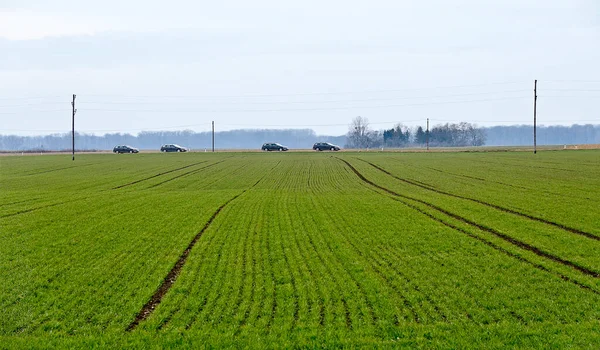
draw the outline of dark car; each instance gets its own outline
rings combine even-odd
[[[120,154],[123,153],[139,153],[139,149],[126,145],[118,145],[114,147],[113,152],[116,153]]]
[[[176,144],[166,144],[162,146],[160,150],[162,152],[185,152],[189,151],[189,149],[185,147],[180,146]]]
[[[288,147],[282,145],[278,143],[265,143],[264,145],[263,143],[261,150],[266,151],[287,151],[289,150]]]
[[[318,142],[313,145],[313,150],[321,151],[328,150],[333,151],[337,151],[341,150],[341,147],[338,146],[327,142]]]

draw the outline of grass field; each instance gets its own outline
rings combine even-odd
[[[0,158],[0,336],[0,348],[93,347],[294,347],[355,347],[491,348],[556,347],[597,348],[600,340],[600,150],[577,151],[461,153],[215,153],[112,155],[79,155],[74,163],[67,154]]]

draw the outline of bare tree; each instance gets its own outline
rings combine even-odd
[[[349,126],[348,137],[347,143],[350,148],[364,148],[369,147],[369,142],[371,130],[369,128],[369,124],[368,119],[360,116],[354,118]]]

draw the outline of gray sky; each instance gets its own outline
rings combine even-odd
[[[68,131],[70,127],[70,95],[77,93],[77,130],[99,134],[117,131],[134,133],[142,130],[175,129],[208,130],[213,119],[218,130],[253,128],[309,127],[321,134],[345,134],[349,121],[358,114],[369,119],[373,128],[381,129],[399,122],[409,125],[423,125],[428,116],[433,123],[464,121],[486,126],[531,123],[533,79],[539,79],[539,119],[541,124],[600,123],[600,2],[596,0],[434,0],[412,1],[390,0],[305,0],[296,2],[269,0],[241,1],[197,1],[107,0],[94,2],[61,0],[0,0],[0,133],[29,135]]]

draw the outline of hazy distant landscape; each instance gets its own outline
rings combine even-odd
[[[348,135],[317,135],[312,129],[278,129],[252,130],[251,129],[215,132],[215,149],[259,149],[264,142],[279,142],[293,149],[310,149],[315,142],[330,142],[344,147],[348,145]],[[76,133],[76,150],[111,150],[115,145],[126,144],[145,150],[158,150],[163,143],[177,143],[195,150],[211,149],[211,132],[175,131],[158,131],[156,132],[143,132],[135,135],[124,133],[112,133],[99,136]],[[573,125],[571,126],[538,126],[537,143],[543,145],[600,144],[600,125]],[[71,133],[64,133],[41,136],[0,135],[0,151],[24,151],[28,150],[47,151],[71,150]],[[485,146],[520,146],[533,145],[533,126],[500,126],[481,128],[485,135]],[[383,136],[381,132],[377,137],[380,142],[369,147],[381,147],[383,142]],[[413,139],[406,147],[422,147],[424,143],[415,143]],[[387,149],[388,145],[383,144]]]
[[[0,349],[42,349],[599,349],[600,339],[600,31],[600,0],[432,0],[174,1],[120,0],[82,1],[0,0],[0,339]]]

